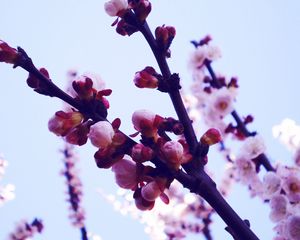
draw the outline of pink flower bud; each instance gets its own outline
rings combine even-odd
[[[155,36],[157,41],[161,46],[162,44],[163,49],[168,49],[174,38],[176,34],[176,30],[174,27],[170,26],[160,26],[162,27],[157,27],[155,31]]]
[[[165,143],[161,149],[165,162],[170,166],[175,167],[173,168],[178,169],[182,162],[180,161],[183,159],[184,151],[183,145],[176,141],[169,141]]]
[[[220,130],[218,130],[214,128],[210,128],[210,129],[206,131],[202,137],[201,136],[200,142],[203,144],[209,145],[209,146],[217,143],[221,141],[222,139],[221,135],[219,131]]]
[[[126,0],[111,0],[107,2],[104,5],[105,12],[110,16],[117,16],[121,17],[124,11],[128,9],[128,1]]]
[[[141,0],[139,1],[135,1],[137,2],[136,4],[133,0],[131,4],[134,11],[138,19],[142,22],[145,20],[151,11],[151,3],[147,0]]]
[[[115,178],[116,182],[121,188],[128,189],[135,189],[137,185],[137,168],[135,162],[123,158],[123,159],[117,162],[112,166],[112,170],[115,174]]]
[[[17,59],[18,54],[17,50],[11,47],[5,42],[1,40],[0,41],[0,62],[10,63],[11,64],[15,64]]]
[[[105,121],[101,121],[96,123],[90,127],[90,131],[88,135],[88,137],[93,145],[96,147],[101,148],[105,148],[111,144],[113,139],[114,134],[115,134],[114,130],[112,126],[109,122]]]
[[[83,115],[79,112],[68,112],[68,113],[61,111],[57,111],[54,116],[49,120],[48,125],[48,129],[55,134],[59,136],[64,136],[73,128],[77,126],[81,123],[83,119]]]
[[[155,201],[148,201],[142,197],[141,190],[140,188],[139,188],[135,190],[133,197],[135,200],[135,204],[137,208],[143,211],[150,210],[154,207]]]
[[[93,82],[91,78],[84,76],[81,77],[72,82],[72,86],[76,93],[75,97],[76,96],[77,96],[82,99],[91,99],[97,92],[93,87]]]
[[[132,116],[132,122],[136,130],[141,132],[142,134],[143,135],[147,137],[156,137],[157,131],[157,127],[155,124],[157,119],[157,115],[147,110],[137,110],[139,111],[135,111]]]
[[[154,154],[152,149],[143,145],[144,144],[137,144],[132,148],[131,155],[132,159],[136,162],[142,163],[150,160],[153,158],[153,154]]]
[[[87,136],[89,132],[89,127],[84,124],[80,124],[80,125],[70,131],[66,136],[66,138],[65,138],[68,143],[81,146],[82,145],[84,145],[87,141],[88,137]]]
[[[155,201],[156,198],[160,196],[161,192],[162,192],[159,186],[156,181],[151,181],[153,182],[150,182],[144,186],[143,186],[141,190],[141,194],[144,199],[148,201]]]
[[[135,74],[134,81],[135,85],[140,88],[151,88],[151,89],[159,87],[158,86],[158,80],[156,76],[158,75],[154,69],[155,68],[150,67],[146,67],[146,68],[141,71],[140,71]]]

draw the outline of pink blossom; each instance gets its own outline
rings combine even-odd
[[[189,60],[189,68],[193,71],[201,68],[202,67],[203,67],[204,62],[206,58],[206,48],[201,47],[197,47],[192,53]]]
[[[291,172],[283,181],[282,187],[286,194],[288,198],[291,202],[296,202],[300,201],[300,179],[299,174],[296,174]]]
[[[107,2],[104,5],[105,12],[110,16],[118,16],[120,17],[122,12],[128,9],[128,1],[126,0],[111,0]]]
[[[287,235],[289,240],[299,240],[300,238],[300,216],[295,215],[291,215],[287,220],[286,225],[286,229]]]
[[[240,150],[242,155],[243,154],[246,157],[250,159],[254,159],[255,158],[261,154],[265,152],[266,148],[263,138],[259,135],[257,135],[255,136],[246,138],[243,145]]]
[[[264,190],[263,194],[265,199],[270,199],[271,196],[275,194],[278,194],[281,190],[281,180],[279,176],[275,173],[270,171],[266,173],[263,179],[263,184]]]
[[[24,220],[17,224],[16,228],[15,229],[9,236],[8,240],[23,240],[30,239],[37,233],[41,233],[43,229],[43,225],[41,221],[37,219],[35,219],[32,223],[28,223],[28,222]]]
[[[270,208],[271,206],[270,218],[273,222],[277,222],[284,219],[287,215],[288,205],[288,200],[285,196],[281,194],[276,194],[278,195],[274,195],[270,200]]]
[[[214,61],[220,58],[221,58],[222,54],[220,48],[218,46],[210,45],[205,45],[207,46],[206,51],[206,58],[211,61]]]
[[[294,155],[294,161],[296,165],[300,167],[300,148],[298,149],[297,149]]]
[[[228,114],[232,112],[234,108],[233,109],[234,94],[228,88],[224,87],[223,87],[219,89],[215,89],[211,94],[209,100],[209,108],[211,108],[215,115],[222,118],[226,116]]]
[[[236,168],[238,177],[242,182],[247,183],[251,182],[252,179],[256,176],[255,165],[250,159],[247,159],[241,156],[240,156],[235,160],[235,164],[234,162]]]
[[[117,162],[112,166],[112,170],[115,174],[115,178],[116,182],[121,188],[130,189],[135,189],[137,185],[137,168],[135,162],[134,162],[131,160],[130,160],[123,158],[123,159]]]
[[[91,142],[94,146],[103,149],[101,148],[105,148],[108,146],[112,143],[113,137],[115,133],[113,128],[111,124],[109,122],[105,121],[99,121],[90,127],[90,131],[88,135],[89,138]]]

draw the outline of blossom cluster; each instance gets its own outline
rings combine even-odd
[[[48,125],[49,130],[57,135],[65,138],[68,143],[81,146],[85,144],[87,141],[90,128],[93,122],[86,117],[83,113],[70,107],[65,107],[65,111],[62,110],[55,113],[55,115],[49,120]],[[107,110],[109,107],[109,103],[105,97],[111,94],[111,89],[100,89],[96,90],[93,85],[94,83],[88,74],[86,74],[76,78],[72,80],[72,86],[68,87],[67,91],[72,97],[78,101],[83,103],[93,109],[94,113],[101,118],[105,118],[107,114]],[[96,82],[96,87],[102,87],[101,80]]]
[[[184,239],[190,234],[201,234],[207,225],[208,223],[200,222],[204,219],[209,219],[211,214],[213,211],[211,207],[204,202],[204,200],[198,197],[193,194],[182,191],[178,182],[174,182],[171,187],[166,191],[170,199],[170,203],[167,206],[159,202],[151,212],[139,212],[134,205],[134,200],[128,191],[120,189],[116,195],[108,195],[101,192],[102,196],[113,205],[115,209],[123,215],[129,215],[138,220],[145,226],[145,231],[152,240],[165,239],[171,240],[172,239]]]
[[[226,183],[230,183],[234,180],[239,181],[248,186],[252,196],[258,196],[265,202],[269,204],[271,210],[270,214],[270,218],[276,225],[275,227],[276,235],[273,239],[280,240],[293,240],[300,239],[300,207],[300,180],[299,157],[300,129],[293,120],[288,119],[284,120],[281,125],[275,126],[273,129],[274,136],[277,137],[289,148],[295,152],[295,164],[291,167],[280,165],[273,169],[269,169],[265,174],[260,174],[260,169],[261,159],[265,157],[266,146],[261,136],[257,134],[252,134],[245,131],[245,125],[252,122],[253,118],[249,115],[235,125],[226,123],[224,119],[228,114],[234,112],[233,103],[236,97],[237,82],[237,78],[231,78],[229,82],[220,75],[216,76],[213,71],[210,63],[222,55],[219,52],[218,48],[210,46],[211,37],[207,37],[198,42],[193,42],[196,48],[191,57],[190,64],[194,81],[192,88],[193,95],[186,97],[191,114],[194,108],[200,112],[201,116],[206,124],[211,127],[217,127],[221,130],[224,137],[220,150],[224,153],[228,166],[227,178],[224,179]],[[233,134],[234,138],[243,142],[236,154],[225,146],[225,138],[230,134]],[[214,57],[210,57],[207,52],[210,47]],[[221,186],[221,192],[226,194],[227,190]],[[205,75],[207,70],[210,74],[210,76]],[[235,117],[235,121],[237,113],[235,111]]]
[[[25,240],[30,239],[37,233],[41,233],[43,229],[43,223],[38,219],[34,219],[32,223],[30,223],[24,220],[18,223],[16,226],[15,230],[9,235],[8,239],[11,240]]]
[[[70,212],[71,210],[69,217],[72,223],[72,225],[78,228],[82,228],[84,225],[85,215],[85,211],[83,207],[81,206],[82,192],[82,184],[80,179],[78,176],[78,170],[76,167],[77,158],[71,145],[67,144],[65,148],[62,151],[64,155],[63,161],[64,165],[64,170],[62,171],[62,175],[64,175],[66,179],[66,183],[68,190],[68,194],[67,192],[68,198],[68,202],[70,202]]]
[[[6,202],[15,198],[15,192],[14,194],[15,188],[15,186],[11,184],[6,184],[8,185],[0,185],[0,206],[1,206]],[[6,168],[8,164],[9,163],[5,160],[0,156],[0,180],[1,180],[5,172],[5,168]]]
[[[194,116],[193,112],[200,112],[202,118],[207,126],[217,128],[221,131],[223,135],[226,135],[229,125],[224,122],[224,118],[234,110],[234,102],[237,95],[237,78],[232,78],[227,84],[225,77],[221,76],[215,76],[220,84],[216,84],[213,79],[206,74],[206,67],[211,61],[216,60],[221,56],[220,50],[208,41],[197,47],[190,57],[189,66],[194,80],[191,89],[193,94],[187,96],[187,104],[190,108],[191,115]]]
[[[59,111],[50,119],[48,124],[49,130],[57,135],[64,137],[67,142],[78,145],[84,145],[89,138],[92,145],[98,148],[94,156],[98,167],[103,168],[111,168],[115,175],[116,183],[122,188],[132,190],[136,205],[140,210],[148,210],[152,209],[157,198],[159,198],[164,202],[168,204],[169,200],[165,192],[173,180],[172,176],[166,175],[166,171],[154,166],[161,164],[166,168],[172,171],[176,171],[180,169],[182,164],[188,163],[192,158],[187,144],[183,136],[183,128],[180,122],[172,118],[164,118],[147,110],[138,110],[133,113],[132,118],[132,122],[136,132],[131,137],[141,136],[141,142],[137,143],[120,131],[121,120],[116,119],[111,123],[104,119],[96,121],[90,119],[81,112],[72,109],[67,112]],[[91,96],[97,96],[101,93],[106,92],[106,90],[97,90],[93,88],[93,79],[84,76],[80,78],[75,78],[71,86],[76,94],[72,96],[76,99],[91,101]],[[200,142],[205,145],[211,145],[220,141],[221,137],[219,133],[216,129],[210,129],[200,138]],[[176,140],[168,138],[167,131],[178,136]],[[97,113],[99,105],[92,105]],[[73,92],[70,88],[68,92]]]

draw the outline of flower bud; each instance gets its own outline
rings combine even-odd
[[[143,186],[141,190],[141,194],[144,199],[148,201],[155,201],[155,200],[161,193],[162,192],[159,186],[156,181],[151,181],[153,182],[150,182],[144,186]]]
[[[141,132],[141,133],[147,137],[153,137],[157,131],[157,129],[154,125],[156,115],[153,113],[147,110],[137,110],[139,111],[135,111],[132,116],[132,122],[136,130]]]
[[[138,209],[143,211],[150,210],[154,207],[155,201],[148,201],[142,197],[141,190],[140,188],[139,188],[135,190],[133,197],[135,200],[135,204]]]
[[[96,147],[101,148],[105,148],[111,144],[112,142],[113,137],[115,133],[113,128],[111,124],[109,122],[105,121],[101,121],[96,123],[90,127],[90,131],[88,135],[88,137],[93,145]]]
[[[121,188],[128,189],[135,189],[137,185],[137,168],[135,162],[123,158],[123,159],[117,162],[112,166],[112,170],[115,174],[115,178],[116,182]]]
[[[111,0],[107,2],[104,5],[105,12],[110,16],[117,16],[121,17],[123,15],[124,11],[128,9],[128,1],[126,0]]]
[[[176,30],[174,27],[170,26],[161,26],[156,28],[155,33],[156,41],[160,44],[163,49],[167,50],[170,46],[176,34]]]
[[[0,62],[10,63],[11,64],[15,64],[17,59],[18,54],[17,50],[11,47],[5,42],[1,40],[0,41]]]
[[[97,92],[93,87],[93,82],[91,78],[84,76],[73,81],[72,86],[75,91],[77,96],[82,99],[91,99]]]
[[[132,6],[133,9],[137,17],[141,22],[145,21],[145,20],[151,11],[151,3],[147,0],[139,0],[141,1],[137,1],[137,3],[133,3]],[[133,0],[132,2],[134,2]]]
[[[161,149],[165,162],[170,166],[175,167],[173,168],[178,169],[181,164],[181,160],[182,160],[184,154],[184,150],[183,145],[176,141],[169,141],[165,143]]]
[[[209,146],[217,143],[221,141],[222,139],[221,135],[219,131],[220,130],[218,130],[214,128],[210,128],[210,129],[206,131],[202,137],[201,136],[200,142],[203,144],[209,145]]]
[[[158,80],[156,76],[158,75],[154,69],[154,68],[148,66],[144,69],[142,71],[136,72],[134,79],[134,82],[137,87],[142,88],[151,88],[153,89],[158,87]]]
[[[85,144],[86,143],[88,138],[87,136],[89,132],[89,127],[84,124],[80,124],[80,125],[73,129],[67,134],[65,139],[68,143],[80,146]]]
[[[137,144],[132,148],[131,155],[132,159],[136,162],[138,162],[140,163],[148,161],[152,159],[153,155],[154,154],[152,149],[143,145],[144,144]]]
[[[48,129],[55,134],[59,136],[64,136],[73,128],[77,126],[81,123],[83,119],[83,115],[79,112],[69,112],[57,111],[54,116],[49,120],[48,125]]]

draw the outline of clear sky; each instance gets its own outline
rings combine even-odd
[[[149,24],[152,29],[163,24],[176,26],[177,35],[171,48],[173,58],[169,61],[172,71],[180,73],[184,85],[187,89],[191,81],[187,68],[187,60],[192,47],[189,41],[210,34],[223,53],[223,58],[214,64],[215,69],[229,76],[239,76],[240,90],[236,107],[242,115],[252,113],[256,119],[251,128],[261,133],[266,139],[268,154],[273,161],[280,160],[288,162],[290,156],[286,150],[272,138],[271,127],[287,116],[300,123],[300,115],[297,105],[299,95],[300,43],[300,3],[296,1],[264,0],[240,1],[236,0],[220,1],[196,0],[190,1],[168,0],[159,1],[153,0],[153,10],[149,18]],[[110,25],[115,20],[105,14],[103,8],[104,1],[88,0],[89,1],[54,0],[34,1],[1,0],[0,9],[0,38],[15,46],[21,46],[27,51],[37,66],[47,68],[53,81],[60,86],[65,86],[66,72],[71,68],[76,68],[81,72],[91,71],[100,74],[108,87],[113,89],[113,94],[109,98],[111,105],[109,120],[119,116],[122,120],[122,130],[130,134],[134,132],[130,123],[131,115],[136,109],[146,108],[165,116],[175,116],[168,96],[156,91],[141,90],[134,87],[132,81],[135,72],[142,69],[147,65],[156,65],[149,49],[140,34],[134,34],[131,38],[118,36]],[[15,184],[17,198],[0,209],[0,239],[4,239],[19,219],[25,218],[30,220],[34,217],[43,218],[45,225],[44,235],[35,239],[79,239],[79,232],[69,226],[64,180],[59,174],[62,167],[61,156],[58,151],[63,145],[61,141],[47,130],[48,119],[61,107],[60,101],[37,95],[26,86],[26,73],[20,69],[13,70],[9,65],[0,64],[0,93],[0,150],[10,163],[3,181]],[[87,213],[87,229],[99,234],[105,239],[147,239],[140,225],[128,217],[124,217],[113,211],[111,206],[102,199],[96,191],[99,187],[110,193],[114,193],[116,188],[110,171],[98,170],[93,159],[94,148],[88,144],[79,151],[82,157],[80,164],[85,196],[83,203]],[[268,218],[268,209],[258,200],[249,200],[245,187],[236,187],[230,200],[243,218],[249,218],[254,229],[261,239],[271,239],[272,233]],[[214,238],[222,240],[228,238],[219,224]],[[210,161],[221,161],[221,157],[213,157]]]

